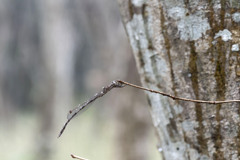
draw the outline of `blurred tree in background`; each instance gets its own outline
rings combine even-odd
[[[41,159],[47,160],[56,159],[56,154],[60,152],[58,148],[59,143],[56,138],[59,130],[66,116],[67,111],[82,101],[84,97],[90,96],[104,85],[115,79],[124,79],[139,84],[134,61],[130,53],[129,45],[122,26],[121,20],[116,2],[111,0],[43,0],[39,1],[29,0],[0,0],[0,47],[1,51],[0,56],[0,131],[2,146],[0,153],[2,158],[10,159],[14,159],[14,154],[20,159],[28,159],[25,157],[17,154],[17,149],[13,150],[7,150],[12,147],[21,148],[22,152],[33,155],[29,159]],[[112,93],[104,100],[99,101],[100,106],[95,109],[96,113],[90,115],[94,122],[94,126],[95,130],[89,130],[89,132],[98,132],[103,121],[114,121],[115,127],[113,147],[110,152],[114,155],[112,158],[117,159],[134,160],[139,159],[154,159],[148,146],[153,145],[148,142],[153,141],[150,120],[146,105],[142,99],[142,94],[131,89]],[[19,121],[19,114],[24,116],[33,115],[31,122],[24,120]],[[28,148],[24,148],[23,142],[31,141],[32,145]],[[67,143],[66,138],[60,141],[63,145]],[[20,139],[20,142],[18,146],[13,139]],[[65,151],[60,154],[69,156],[69,152]],[[4,137],[12,136],[12,142]],[[112,131],[105,130],[104,134]],[[95,133],[96,139],[99,134]],[[24,136],[25,130],[28,134]],[[63,147],[68,148],[67,144]],[[104,135],[100,137],[105,137],[108,135]],[[33,147],[31,151],[28,150]]]

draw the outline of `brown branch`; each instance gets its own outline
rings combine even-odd
[[[74,109],[69,111],[69,113],[67,117],[67,120],[64,125],[60,132],[58,137],[60,137],[64,131],[66,127],[71,120],[73,118],[81,111],[83,111],[89,104],[93,102],[97,99],[103,96],[114,88],[121,88],[127,85],[132,87],[150,92],[160,94],[163,96],[165,96],[173,99],[174,100],[178,100],[190,102],[197,103],[216,104],[230,103],[237,102],[238,102],[239,104],[240,100],[234,100],[216,101],[210,101],[198,100],[183,98],[174,96],[163,92],[150,89],[133,84],[120,80],[118,80],[114,81],[109,85],[101,89],[103,90],[97,93],[91,98],[87,101],[80,105],[80,104]]]
[[[174,100],[188,101],[189,102],[199,103],[214,104],[220,104],[227,103],[240,102],[240,100],[233,100],[217,101],[209,101],[199,100],[189,99],[185,98],[177,97],[174,96],[163,92],[150,89],[135,85],[136,84],[132,84],[124,81],[119,80],[118,82],[119,82],[126,85],[139,89],[154,93],[161,94],[163,96],[165,96],[173,99]]]

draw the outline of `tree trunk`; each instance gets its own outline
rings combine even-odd
[[[151,0],[147,1],[141,0],[119,0],[122,17],[137,64],[138,70],[140,74],[142,83],[145,87],[166,92],[176,96],[195,99],[210,100],[240,99],[239,89],[240,75],[239,39],[240,31],[239,27],[240,21],[240,2],[237,0],[205,0],[201,1],[187,0],[182,1],[174,0]],[[194,160],[198,159],[203,160],[211,159],[220,160],[224,159],[231,160],[240,159],[240,130],[239,103],[217,105],[201,104],[179,101],[175,101],[157,94],[147,93],[152,115],[153,122],[158,134],[159,142],[159,146],[158,150],[162,153],[163,159],[170,160],[186,160],[184,159]]]

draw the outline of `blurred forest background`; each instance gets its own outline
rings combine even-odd
[[[123,79],[140,85],[135,65],[124,29],[122,25],[116,0],[0,0],[0,110],[0,158],[6,160],[62,160],[71,159],[70,154],[74,154],[92,160],[152,160],[159,159],[154,131],[144,93],[130,88],[116,89],[94,103],[91,108],[73,120],[69,125],[60,139],[56,138],[65,120],[68,111],[92,96],[104,86],[116,79]]]

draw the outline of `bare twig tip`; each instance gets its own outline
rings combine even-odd
[[[75,159],[84,160],[88,160],[83,158],[82,158],[78,156],[71,154],[71,157]]]

